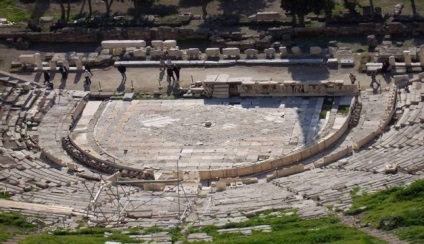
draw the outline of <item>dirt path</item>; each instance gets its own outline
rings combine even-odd
[[[380,230],[369,227],[362,227],[362,226],[358,224],[359,220],[353,216],[346,216],[340,213],[339,212],[336,216],[342,223],[349,226],[362,231],[370,235],[385,241],[392,244],[407,244],[408,242],[403,241],[398,239],[398,237],[391,234],[387,232],[380,231]]]

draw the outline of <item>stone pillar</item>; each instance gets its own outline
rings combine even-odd
[[[389,56],[389,61],[388,59],[389,64],[393,67],[395,66],[395,56]]]
[[[367,45],[370,47],[368,48],[373,48],[377,47],[377,40],[375,35],[370,35],[368,36],[367,37]]]
[[[404,58],[405,66],[409,67],[409,65],[410,67],[412,62],[411,57],[411,52],[409,51],[404,51],[403,54],[404,54]]]
[[[77,71],[79,71],[83,70],[83,66],[81,61],[77,56],[74,60],[76,67]]]
[[[337,48],[335,47],[329,47],[328,49],[330,57],[333,58],[335,55],[337,51]]]
[[[40,53],[36,53],[34,54],[34,58],[35,64],[36,66],[39,71],[42,71],[43,67],[42,68],[42,63],[41,54]]]
[[[419,51],[419,55],[420,65],[424,67],[424,45],[421,45]]]
[[[49,66],[51,71],[55,71],[56,69],[56,62],[54,60],[50,60],[49,62]]]
[[[279,47],[279,51],[281,56],[282,57],[286,56],[288,54],[287,49],[285,46],[283,47]]]
[[[68,60],[64,59],[63,62],[63,66],[67,68],[66,69],[68,70],[69,73],[69,64]]]

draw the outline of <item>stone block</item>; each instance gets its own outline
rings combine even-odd
[[[265,22],[270,22],[277,21],[281,20],[281,17],[279,13],[277,12],[257,12],[256,17],[256,21]]]
[[[76,68],[78,71],[82,71],[84,69],[81,61],[77,56],[74,60],[76,67]]]
[[[301,47],[295,46],[291,48],[291,52],[295,55],[301,55],[302,53],[301,49],[299,48]]]
[[[219,58],[220,54],[220,49],[218,48],[207,48],[205,51],[205,53],[208,59],[209,58]]]
[[[393,78],[395,83],[406,81],[410,80],[409,79],[409,76],[407,75],[394,75]]]
[[[162,50],[163,48],[163,41],[161,40],[152,40],[151,43],[152,48],[156,50]]]
[[[133,52],[134,57],[137,58],[145,58],[146,56],[146,51],[143,49],[135,49]]]
[[[197,48],[189,48],[187,52],[187,55],[189,59],[199,59],[199,55],[201,54],[199,49]]]
[[[314,47],[310,47],[310,54],[313,55],[321,55],[322,51],[323,50],[319,47],[313,46]]]
[[[150,54],[152,59],[159,59],[163,57],[164,56],[164,52],[160,50],[152,50]]]
[[[177,41],[175,40],[165,40],[163,43],[163,48],[164,50],[175,49],[177,48]]]
[[[281,57],[287,56],[288,53],[287,48],[288,47],[279,47],[279,50]]]
[[[168,56],[175,59],[182,59],[182,53],[183,55],[182,51],[174,48],[172,48],[168,50]]]
[[[367,38],[367,45],[371,48],[375,48],[377,45],[377,40],[375,35],[368,35]]]
[[[418,55],[419,57],[420,65],[424,67],[424,45],[421,45],[419,49]]]
[[[41,55],[40,53],[36,53],[35,52],[34,57],[35,64],[39,70],[42,70],[42,62]]]
[[[56,69],[56,62],[54,60],[50,60],[49,62],[49,66],[51,71],[55,71]]]
[[[23,65],[34,65],[35,63],[34,55],[32,54],[22,54],[19,56],[19,60],[22,64]]]
[[[412,62],[411,51],[406,50],[404,51],[403,51],[405,66],[409,67],[410,65],[411,67]]]
[[[264,51],[266,55],[267,58],[275,58],[275,54],[276,52],[274,48],[267,48],[269,49],[265,49]]]
[[[389,60],[388,61],[390,65],[394,67],[396,65],[395,62],[395,56],[389,56]]]
[[[328,49],[330,57],[334,57],[335,53],[336,55],[337,49],[336,47],[331,47],[331,45]]]
[[[257,58],[258,50],[254,49],[246,49],[244,52],[246,56],[246,58]]]
[[[101,44],[102,48],[106,49],[123,48],[127,48],[132,47],[137,48],[141,48],[146,46],[146,42],[143,40],[105,40],[107,41],[102,41]]]
[[[122,48],[114,48],[112,52],[112,55],[115,56],[120,56],[122,54],[123,50]]]
[[[225,55],[229,58],[230,57],[234,57],[239,58],[240,54],[240,49],[238,48],[223,48],[223,55]]]

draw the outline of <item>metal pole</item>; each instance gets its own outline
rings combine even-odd
[[[101,82],[99,80],[99,91],[101,92],[102,91]]]

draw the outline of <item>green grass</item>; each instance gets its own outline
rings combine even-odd
[[[0,212],[0,242],[2,242],[11,238],[15,235],[23,233],[32,232],[35,228],[32,224],[28,223],[25,216],[21,214],[12,212]]]
[[[6,18],[10,21],[15,22],[19,22],[24,21],[29,19],[29,14],[24,10],[18,6],[16,4],[14,0],[1,0],[0,3],[0,17],[2,17]]]
[[[207,226],[200,229],[190,228],[186,233],[204,232],[213,237],[213,243],[238,243],[242,244],[249,243],[322,243],[385,243],[372,237],[364,233],[353,228],[343,225],[336,219],[332,217],[328,217],[316,219],[304,220],[300,219],[295,213],[288,216],[284,214],[276,215],[273,213],[265,215],[264,214],[250,218],[248,221],[238,223],[229,223],[220,229],[248,227],[262,225],[269,225],[273,228],[271,233],[265,233],[254,231],[251,236],[245,236],[241,234],[219,234],[217,226]]]
[[[337,113],[345,116],[348,115],[350,106],[348,105],[340,105],[338,108],[338,109]]]
[[[108,241],[114,241],[126,243],[140,243],[141,241],[133,239],[127,235],[123,234],[118,231],[116,231],[109,229],[97,227],[91,228],[82,228],[75,231],[59,230],[54,231],[50,234],[43,234],[29,237],[22,241],[21,244],[57,244],[61,243],[66,244],[102,244]],[[104,232],[112,233],[105,237]]]
[[[405,188],[392,188],[373,194],[364,194],[361,196],[353,196],[354,201],[351,209],[345,212],[346,214],[355,215],[362,213],[361,216],[361,221],[369,223],[374,227],[384,230],[392,231],[402,239],[418,243],[424,243],[424,180],[420,180],[413,183],[409,186]]]

